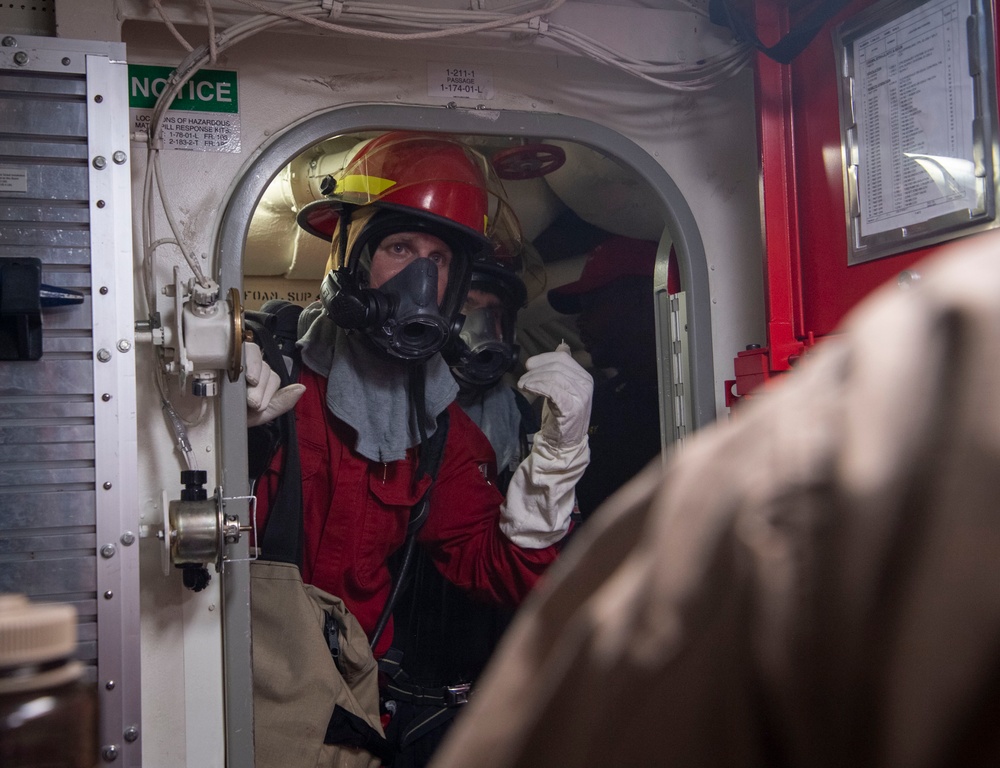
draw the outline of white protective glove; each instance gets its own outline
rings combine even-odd
[[[506,502],[501,512],[500,530],[516,545],[529,549],[544,548],[560,540],[566,533],[575,504],[575,486],[589,464],[590,455],[588,433],[594,383],[589,373],[573,359],[566,344],[561,342],[556,351],[533,356],[526,361],[527,373],[518,381],[518,388],[527,393],[544,397],[541,428],[535,435],[530,453],[517,468],[508,488]]]
[[[244,342],[244,365],[247,388],[247,427],[258,426],[269,422],[294,408],[305,389],[304,385],[296,383],[280,388],[281,381],[279,375],[271,369],[263,359],[260,347],[253,342]]]

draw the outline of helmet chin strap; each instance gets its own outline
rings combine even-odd
[[[341,266],[346,266],[347,259],[348,232],[351,221],[350,211],[346,209],[340,213],[338,248],[339,257],[338,261]]]

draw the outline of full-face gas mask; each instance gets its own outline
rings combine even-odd
[[[524,304],[525,286],[517,276],[499,267],[479,263],[474,266],[469,292],[463,311],[466,319],[445,354],[454,375],[463,384],[476,389],[485,389],[497,383],[517,362],[519,349],[515,342],[515,327],[517,311]]]
[[[466,145],[444,136],[393,131],[363,143],[342,171],[328,178],[329,195],[304,207],[296,217],[300,226],[321,238],[334,239],[332,270],[323,283],[320,295],[330,317],[342,328],[362,330],[377,346],[391,356],[406,360],[425,360],[443,347],[461,328],[461,308],[468,288],[470,264],[494,247],[489,234],[499,221],[509,222],[516,239],[521,237],[500,183],[486,158]],[[437,265],[421,257],[375,288],[370,281],[373,257],[384,238],[399,232],[420,232],[441,239],[451,250],[447,287],[439,305],[437,299]]]
[[[444,355],[465,396],[472,396],[495,385],[518,362],[519,348],[515,341],[515,331],[518,312],[530,298],[540,295],[545,286],[545,268],[537,251],[530,244],[522,243],[516,222],[501,219],[493,232],[494,247],[490,253],[482,253],[473,260],[469,291],[462,311],[466,319],[459,332],[444,351]]]
[[[391,356],[406,360],[423,360],[441,350],[452,335],[458,333],[462,323],[458,298],[464,294],[468,283],[468,258],[461,252],[462,244],[449,236],[447,229],[403,213],[392,211],[380,211],[370,218],[353,241],[350,255],[341,260],[347,265],[330,272],[321,286],[321,300],[330,318],[342,328],[364,331],[374,344]],[[439,266],[429,258],[415,258],[400,271],[377,287],[369,287],[372,262],[380,243],[387,237],[400,231],[430,234],[444,241],[452,253],[447,286],[442,303],[438,303]]]

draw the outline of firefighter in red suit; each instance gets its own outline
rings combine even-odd
[[[506,501],[495,485],[495,457],[487,439],[455,403],[457,385],[439,351],[459,326],[472,260],[491,245],[492,228],[502,221],[504,231],[518,231],[486,159],[461,143],[442,137],[394,132],[366,141],[336,179],[330,196],[305,207],[297,217],[301,227],[332,242],[331,268],[318,301],[303,311],[298,324],[302,371],[298,383],[278,390],[272,372],[258,363],[260,350],[248,349],[248,424],[264,422],[294,406],[301,464],[305,538],[302,567],[303,580],[342,598],[371,637],[393,586],[389,558],[403,546],[411,512],[433,480],[418,473],[418,457],[447,409],[449,427],[426,518],[416,538],[444,577],[479,599],[514,607],[531,589],[557,553],[556,545],[568,530],[575,485],[589,462],[587,432],[593,381],[565,352],[555,351],[532,357],[520,385],[523,390],[545,398],[542,426],[531,453],[518,469]],[[257,483],[258,519],[263,521],[278,484],[279,455]],[[391,619],[374,644],[376,658],[394,643]]]

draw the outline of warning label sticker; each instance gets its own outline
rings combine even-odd
[[[182,86],[170,105],[160,130],[162,148],[223,152],[241,152],[241,130],[239,110],[237,72],[227,70],[199,70]],[[150,132],[153,108],[168,86],[173,69],[165,66],[129,65],[129,101],[133,131]]]
[[[27,192],[27,173],[26,169],[11,168],[0,168],[0,192]]]

